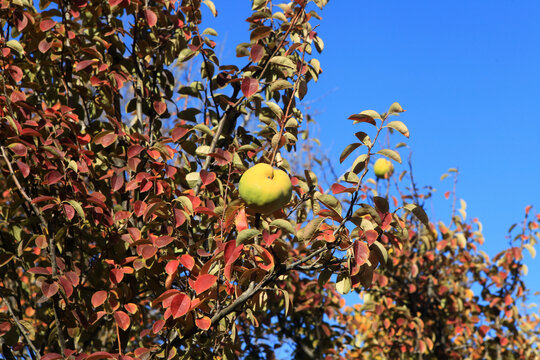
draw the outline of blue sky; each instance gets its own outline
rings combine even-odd
[[[363,125],[353,125],[347,116],[368,109],[384,112],[392,102],[397,101],[408,111],[399,118],[409,126],[411,137],[407,142],[412,150],[415,178],[420,185],[432,185],[437,189],[436,198],[426,209],[432,221],[440,219],[447,223],[450,216],[450,202],[443,199],[443,193],[451,188],[451,180],[440,181],[440,177],[448,168],[459,167],[458,196],[467,202],[467,213],[470,218],[477,217],[484,224],[485,252],[491,255],[507,247],[506,232],[513,223],[522,220],[525,206],[532,205],[540,211],[540,167],[537,160],[540,146],[540,117],[536,108],[540,103],[540,2],[532,0],[453,1],[449,2],[383,0],[379,1],[331,1],[321,13],[324,19],[317,30],[326,45],[323,53],[317,56],[324,71],[318,83],[311,83],[306,101],[318,99],[314,105],[318,110],[319,137],[330,158],[338,159],[344,145],[355,141],[354,132],[372,130]],[[248,23],[242,20],[250,14],[249,2],[231,2],[215,1],[220,15],[208,25],[219,31],[218,40],[226,40],[223,62],[234,61],[234,44],[248,41]],[[540,280],[534,275],[540,271],[540,265],[526,253],[525,262],[530,270],[525,282],[535,291],[540,291]],[[397,134],[390,140],[393,145],[406,139]],[[408,149],[401,148],[402,158],[408,157]],[[397,165],[397,172],[405,169],[405,165]]]

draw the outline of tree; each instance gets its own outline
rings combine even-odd
[[[358,149],[365,149],[351,163],[351,169],[325,189],[319,182],[314,168],[294,169],[288,162],[309,139],[307,124],[311,120],[301,103],[311,82],[323,72],[314,54],[325,47],[315,29],[324,0],[276,4],[255,0],[249,19],[249,42],[238,44],[236,51],[244,66],[223,65],[215,52],[217,31],[203,26],[201,5],[217,16],[213,1],[183,0],[40,1],[38,10],[30,0],[0,0],[2,85],[0,96],[0,185],[2,189],[0,235],[1,298],[0,339],[4,357],[55,360],[66,356],[87,359],[120,358],[271,358],[278,347],[291,344],[297,358],[333,358],[351,351],[350,335],[342,337],[349,320],[363,313],[343,314],[341,294],[369,286],[383,277],[378,272],[391,253],[391,262],[400,261],[413,233],[431,226],[423,209],[406,196],[390,205],[388,198],[369,191],[370,163],[382,156],[401,163],[399,151],[379,144],[383,133],[410,136],[405,124],[392,118],[405,110],[396,102],[383,114],[369,109],[349,118],[367,128],[355,134],[359,141],[346,147],[339,160],[343,162]],[[294,188],[292,203],[268,216],[252,215],[239,198],[236,186],[243,172],[260,161],[289,171]],[[257,124],[256,128],[237,121],[241,117]]]

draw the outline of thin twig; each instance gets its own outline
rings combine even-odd
[[[14,312],[7,298],[2,297],[2,299],[7,306],[10,315],[16,324],[24,338],[27,343],[27,344],[30,349],[30,354],[33,360],[39,360],[41,357],[38,351],[27,333],[26,329],[21,325],[20,321]]]

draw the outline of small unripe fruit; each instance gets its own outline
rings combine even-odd
[[[242,176],[239,182],[239,192],[240,196],[245,202],[249,210],[257,213],[268,214],[278,210],[290,202],[292,195],[292,185],[289,176],[282,170],[272,168],[269,164],[259,163],[248,169]]]
[[[383,179],[387,179],[392,175],[394,168],[393,169],[393,164],[388,160],[384,158],[380,158],[376,160],[376,161],[373,168],[375,175],[379,178]]]

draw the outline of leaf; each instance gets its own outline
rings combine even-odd
[[[43,281],[41,285],[41,288],[42,292],[46,297],[50,298],[55,295],[58,291],[59,287],[57,283],[56,282],[50,283],[47,281]]]
[[[93,65],[98,63],[98,60],[94,59],[90,60],[85,60],[78,62],[75,68],[75,71],[78,72],[83,70],[89,66]]]
[[[343,295],[348,293],[351,289],[352,285],[352,282],[350,276],[348,272],[345,271],[338,274],[336,282],[336,289],[339,293]]]
[[[405,111],[398,102],[394,102],[390,107],[388,111],[388,114],[393,115],[397,115],[402,112],[406,112]]]
[[[254,63],[258,63],[263,57],[265,53],[265,50],[263,46],[258,44],[254,44],[251,48],[250,54],[250,58]]]
[[[194,258],[190,255],[188,254],[184,254],[179,259],[181,264],[189,270],[191,271],[193,268],[195,264]]]
[[[195,291],[197,295],[209,289],[216,283],[217,279],[216,275],[204,274],[197,277],[196,281],[193,282],[192,287]]]
[[[44,32],[48,31],[56,25],[56,21],[49,19],[45,19],[40,22],[40,30]]]
[[[10,40],[6,42],[5,45],[6,46],[16,51],[21,55],[24,55],[25,53],[24,49],[20,43],[16,40]]]
[[[405,209],[412,212],[425,226],[429,228],[429,220],[427,215],[423,209],[423,208],[418,205],[414,204],[407,204],[402,207]]]
[[[248,242],[251,239],[261,234],[260,230],[254,229],[246,229],[237,234],[236,245],[239,246],[240,244],[244,244]]]
[[[183,293],[178,293],[180,294],[175,295],[172,299],[170,307],[171,313],[173,317],[175,319],[184,315],[189,311],[191,303],[191,300],[189,296]]]
[[[328,208],[332,210],[338,214],[340,217],[342,212],[342,208],[341,204],[338,199],[331,195],[326,194],[322,194],[317,197],[317,201],[318,200]]]
[[[387,264],[388,260],[388,254],[386,249],[383,244],[378,241],[376,241],[370,246],[370,250],[374,252],[378,255],[379,261],[381,263],[385,265]]]
[[[74,200],[67,200],[67,201],[75,210],[81,219],[85,220],[85,214],[83,209],[80,203]]]
[[[369,257],[370,251],[367,245],[364,241],[360,240],[356,240],[353,244],[353,246],[354,258],[357,266],[360,266],[367,262],[367,261]]]
[[[284,56],[275,56],[271,58],[269,62],[275,64],[289,68],[293,70],[296,70],[296,67],[292,60]]]
[[[154,109],[158,115],[162,115],[167,110],[167,106],[165,102],[163,101],[154,101],[153,104]]]
[[[341,164],[355,149],[356,149],[363,144],[360,143],[353,143],[346,146],[346,147],[341,154],[339,159]]]
[[[379,151],[376,153],[387,157],[401,164],[402,162],[401,158],[398,152],[395,151],[390,149],[383,149]]]
[[[294,235],[296,232],[292,224],[288,221],[284,219],[275,219],[277,220],[273,220],[270,224],[270,226],[275,226],[290,233]]]
[[[532,244],[524,244],[523,247],[527,249],[529,252],[532,258],[534,259],[536,255],[536,251]]]
[[[383,213],[387,213],[389,210],[389,204],[386,198],[375,196],[374,198],[374,202],[377,209]]]
[[[298,231],[298,238],[302,241],[310,241],[315,235],[321,226],[324,220],[329,219],[326,217],[319,217],[312,220],[303,228]]]
[[[360,113],[362,114],[356,114],[349,116],[348,120],[353,120],[353,124],[359,123],[363,122],[371,124],[375,126],[376,126],[376,121],[370,116]]]
[[[67,203],[63,203],[63,207],[65,214],[68,219],[68,220],[72,220],[75,214],[75,210],[74,209],[71,205]]]
[[[242,81],[241,88],[242,92],[246,98],[249,98],[256,93],[257,93],[259,87],[258,80],[253,78],[245,77]]]
[[[269,89],[271,91],[277,91],[285,89],[292,88],[293,86],[290,82],[284,79],[277,79],[270,84]]]
[[[398,131],[402,134],[408,138],[410,134],[408,129],[404,123],[400,121],[391,121],[384,127],[388,127],[394,129]]]
[[[121,269],[115,268],[110,270],[109,275],[110,279],[113,283],[118,284],[122,281],[124,276],[124,271]]]
[[[268,102],[266,102],[266,104],[271,111],[280,119],[283,117],[283,112],[280,106],[274,102],[270,101]]]
[[[116,311],[115,313],[114,311],[114,316],[115,320],[119,327],[123,330],[127,330],[130,324],[130,320],[129,315],[122,311]]]
[[[218,14],[218,13],[215,6],[213,2],[209,0],[204,0],[203,3],[208,6],[208,7],[212,13],[215,18]]]
[[[195,321],[196,326],[202,330],[207,330],[210,328],[211,324],[211,320],[208,316],[204,316],[204,317],[197,319]]]
[[[155,26],[157,22],[157,15],[150,9],[145,9],[144,12],[145,17],[148,24],[151,27]]]

